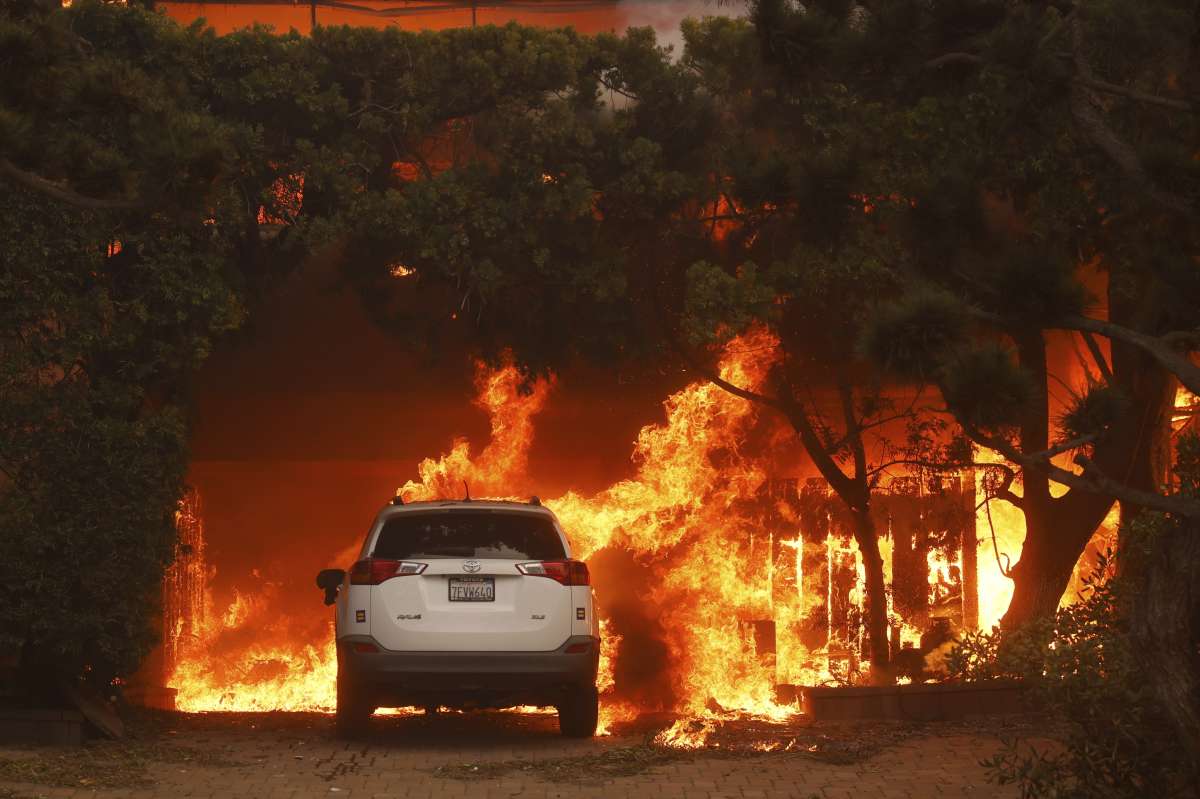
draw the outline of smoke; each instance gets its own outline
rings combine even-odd
[[[634,0],[634,2],[622,2],[619,7],[624,11],[628,27],[653,27],[660,45],[672,47],[676,59],[683,54],[684,44],[680,23],[684,18],[700,18],[708,16],[738,17],[743,15],[746,3],[720,0],[679,0],[675,2],[658,2],[654,0]]]
[[[654,568],[641,563],[627,549],[603,549],[591,557],[589,564],[598,604],[609,621],[609,632],[622,637],[613,665],[614,687],[613,698],[647,710],[669,710],[678,703],[671,677],[671,659],[664,629],[643,587],[652,586],[657,576]]]

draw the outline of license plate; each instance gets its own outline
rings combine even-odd
[[[493,602],[495,598],[495,587],[494,578],[472,577],[450,577],[449,582],[449,602]]]

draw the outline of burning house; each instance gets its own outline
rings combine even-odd
[[[788,440],[771,414],[703,380],[686,386],[663,402],[664,421],[643,427],[633,447],[633,475],[591,494],[569,491],[545,502],[559,516],[577,553],[591,564],[604,626],[601,685],[605,687],[603,719],[608,724],[652,708],[703,716],[735,711],[781,716],[795,712],[798,687],[862,679],[870,656],[863,631],[864,571],[844,506],[819,477],[776,475]],[[873,507],[884,561],[892,655],[903,678],[919,681],[937,666],[938,648],[959,631],[991,627],[1003,612],[1012,583],[1003,576],[1004,561],[1017,559],[1022,532],[1017,515],[986,499],[977,472],[957,474],[897,473],[883,477]],[[205,546],[196,496],[187,497],[180,510],[181,557],[167,578],[165,651],[181,710],[331,710],[336,666],[329,622],[314,593],[311,607],[282,609],[273,604],[270,583],[256,594],[238,591],[224,610],[205,599]],[[546,406],[553,387],[545,380],[523,393],[517,369],[479,366],[476,403],[491,419],[491,440],[477,452],[462,438],[441,458],[426,458],[398,492],[408,501],[458,495],[466,481],[474,496],[513,497],[536,492],[527,468],[538,415]],[[743,385],[757,385],[767,373],[771,347],[735,339],[721,361],[722,375]],[[343,566],[353,559],[358,535],[325,543],[332,563]]]

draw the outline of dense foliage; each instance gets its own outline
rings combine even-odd
[[[19,649],[29,670],[51,661],[66,675],[127,672],[149,642],[157,575],[172,550],[171,514],[186,457],[187,379],[216,336],[237,326],[262,292],[318,246],[334,245],[345,277],[378,321],[430,350],[444,337],[470,337],[486,355],[508,348],[533,372],[578,359],[677,361],[708,375],[705,348],[757,324],[779,339],[778,364],[762,394],[724,387],[779,411],[851,514],[867,573],[873,665],[887,666],[884,586],[870,499],[890,465],[918,458],[923,468],[953,468],[971,459],[967,445],[936,452],[920,440],[906,454],[879,436],[890,422],[943,436],[953,422],[971,442],[1006,456],[992,493],[1024,510],[1029,531],[1007,624],[1014,628],[1053,611],[1080,551],[1113,502],[1163,512],[1174,524],[1200,516],[1195,499],[1161,479],[1163,431],[1175,377],[1200,390],[1195,364],[1200,288],[1195,269],[1198,178],[1192,157],[1200,76],[1195,2],[1003,2],[992,0],[755,1],[747,18],[685,22],[683,53],[661,49],[648,29],[595,37],[506,26],[433,33],[318,27],[309,38],[257,28],[223,36],[133,7],[84,0],[67,9],[5,0],[0,6],[0,177],[5,215],[0,295],[0,645]],[[1051,413],[1051,343],[1077,333],[1088,382],[1058,424]],[[1072,489],[1055,497],[1051,479]]]
[[[100,684],[133,670],[152,642],[163,567],[173,556],[175,508],[187,463],[186,383],[216,336],[236,326],[244,313],[232,264],[233,244],[214,223],[216,200],[210,192],[233,155],[229,126],[204,110],[199,99],[159,76],[153,62],[186,37],[176,27],[146,14],[117,14],[98,6],[84,6],[70,17],[12,3],[0,9],[0,54],[6,79],[0,92],[0,413],[0,649],[16,655],[31,690],[52,695],[60,681],[86,674]]]
[[[422,146],[473,114],[490,112],[498,121],[517,126],[554,92],[567,91],[581,76],[613,69],[612,59],[637,59],[655,51],[644,36],[595,44],[572,33],[510,27],[423,34],[343,29],[320,30],[310,39],[255,28],[221,38],[197,25],[186,29],[141,8],[85,1],[63,10],[55,4],[0,3],[0,229],[5,243],[0,258],[0,648],[16,655],[30,688],[50,693],[58,683],[85,675],[99,685],[132,672],[154,640],[161,574],[175,546],[173,518],[186,467],[190,378],[219,336],[239,326],[262,292],[313,249],[378,221],[380,230],[420,236],[431,251],[453,213],[454,176],[413,188],[398,205],[396,165],[407,157],[423,161]],[[458,198],[482,225],[512,233],[486,192]],[[559,209],[574,202],[567,193],[549,201]],[[470,175],[480,180],[487,171],[475,162]],[[451,229],[446,246],[463,238]]]
[[[1012,466],[991,466],[996,499],[1016,505],[1026,515],[1027,542],[1013,573],[1017,591],[1004,623],[1013,628],[1053,611],[1086,542],[1118,497],[1129,512],[1143,506],[1196,517],[1200,506],[1161,487],[1164,430],[1175,377],[1200,387],[1200,371],[1181,353],[1196,349],[1200,284],[1195,279],[1197,177],[1187,154],[1195,136],[1197,69],[1195,3],[1011,3],[988,0],[794,3],[759,0],[747,20],[710,19],[686,24],[678,60],[633,37],[595,40],[615,58],[589,61],[570,84],[538,101],[488,107],[469,118],[473,154],[420,163],[425,180],[357,199],[360,235],[346,270],[383,319],[426,336],[467,328],[489,347],[510,346],[535,370],[577,357],[611,358],[651,352],[705,371],[699,347],[755,325],[767,325],[781,342],[769,392],[742,395],[776,408],[790,421],[812,462],[852,513],[874,603],[883,606],[868,506],[886,467],[904,459],[880,429],[915,410],[894,400],[932,386],[967,443],[1001,454]],[[1061,422],[1055,409],[1060,355],[1074,341],[1085,385],[1072,385]],[[933,468],[954,468],[970,461],[970,446],[952,448]],[[915,426],[941,434],[948,426],[923,417]],[[396,263],[413,271],[407,280],[392,280]],[[814,383],[828,390],[819,400],[804,396]]]
[[[1188,729],[1174,717],[1196,712],[1189,696],[1195,692],[1194,676],[1175,673],[1166,681],[1158,675],[1172,658],[1162,647],[1183,649],[1186,658],[1197,659],[1196,632],[1199,625],[1194,603],[1183,602],[1181,615],[1157,593],[1181,590],[1192,594],[1200,572],[1195,554],[1198,535],[1195,523],[1154,512],[1144,512],[1123,524],[1121,551],[1104,555],[1071,604],[1016,631],[969,634],[962,639],[946,660],[953,678],[967,680],[1016,679],[1028,688],[1030,707],[1065,722],[1065,732],[1056,740],[1012,740],[986,764],[998,782],[1017,784],[1026,797],[1128,797],[1188,795],[1200,770],[1200,754],[1179,731]],[[1182,493],[1195,497],[1200,486],[1200,436],[1187,434],[1178,438],[1175,477]],[[1161,567],[1181,573],[1183,580],[1168,580]],[[1170,553],[1169,563],[1154,563],[1165,549]]]
[[[947,659],[952,676],[966,680],[1017,679],[1028,687],[1030,706],[1064,722],[1062,735],[1038,740],[1008,740],[1001,751],[985,763],[994,779],[1002,784],[1017,784],[1025,797],[1134,797],[1183,795],[1192,773],[1191,753],[1181,747],[1150,686],[1132,634],[1130,583],[1109,573],[1110,562],[1102,561],[1096,574],[1086,580],[1080,600],[1059,610],[1054,617],[1040,619],[1016,632],[968,634]],[[1147,528],[1161,522],[1142,521],[1138,535],[1151,534]]]
[[[493,352],[510,345],[534,369],[577,356],[613,358],[652,350],[653,305],[627,301],[632,291],[648,298],[658,283],[640,244],[651,242],[667,251],[698,251],[708,239],[695,223],[675,238],[657,237],[658,228],[709,181],[689,170],[716,122],[694,76],[674,63],[647,31],[597,37],[508,26],[426,33],[348,28],[318,29],[308,38],[256,28],[220,37],[198,25],[185,28],[140,7],[83,0],[70,6],[12,1],[0,3],[0,169],[5,247],[0,260],[0,469],[0,646],[18,654],[25,673],[48,685],[86,672],[99,684],[132,670],[153,640],[159,577],[173,550],[172,518],[185,467],[190,377],[217,337],[239,325],[264,291],[317,247],[335,243],[344,254],[345,276],[380,322],[409,335],[410,346],[436,348],[439,338],[467,330]]]

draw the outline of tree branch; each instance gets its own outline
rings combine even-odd
[[[1107,321],[1072,315],[1059,319],[1055,326],[1064,329],[1103,335],[1110,339],[1118,340],[1138,348],[1149,355],[1163,367],[1173,373],[1190,392],[1200,394],[1200,369],[1184,354],[1173,348],[1168,342],[1176,340],[1176,334],[1170,334],[1166,337],[1156,337]]]
[[[981,56],[965,52],[951,52],[926,61],[924,65],[925,69],[936,69],[949,64],[958,64],[981,65],[985,63],[985,59]]]
[[[780,408],[799,435],[801,441],[817,469],[837,495],[853,510],[866,511],[869,495],[869,485],[866,474],[855,475],[857,479],[847,476],[835,462],[830,451],[824,445],[811,418],[801,404],[795,400],[795,393],[780,369],[774,368],[771,374],[780,398]]]
[[[1159,96],[1093,78],[1077,76],[1074,80],[1089,88],[1107,93],[1121,96],[1144,103],[1187,112],[1195,112],[1196,108],[1190,103],[1184,100]]]
[[[720,388],[737,397],[784,411],[783,403],[777,398],[761,394],[744,388],[725,380],[716,372],[703,363],[672,334],[667,337],[672,346],[690,368],[707,380]]]
[[[1187,199],[1159,187],[1146,172],[1136,151],[1113,131],[1103,119],[1085,88],[1086,83],[1096,80],[1084,56],[1082,23],[1077,19],[1072,22],[1073,46],[1073,58],[1078,74],[1072,84],[1070,104],[1072,115],[1092,144],[1107,155],[1129,181],[1139,187],[1148,197],[1161,206],[1176,213],[1190,215],[1196,210]]]
[[[1015,480],[1016,476],[1016,472],[1005,467],[1006,474],[1004,481],[1001,486],[996,489],[993,496],[997,498],[1005,500],[1015,507],[1024,510],[1025,506],[1024,498],[1014,493],[1011,489],[1012,484]]]
[[[1061,454],[1093,442],[1098,438],[1098,434],[1093,433],[1081,436],[1052,446],[1040,452],[1032,454],[1029,457],[1041,460],[1047,460]]]
[[[802,406],[796,400],[790,386],[778,368],[772,370],[772,379],[776,382],[776,396],[765,395],[742,387],[727,381],[693,354],[678,338],[673,331],[664,329],[665,338],[691,369],[713,384],[735,396],[773,408],[784,414],[798,434],[802,443],[819,472],[829,484],[832,490],[850,507],[856,509],[865,503],[866,497],[857,482],[843,473],[821,440],[815,426]],[[862,489],[866,486],[865,475],[862,480]]]
[[[17,183],[42,195],[75,207],[99,211],[116,211],[133,210],[141,207],[141,203],[137,201],[94,198],[79,194],[71,189],[18,167],[7,159],[0,157],[0,175],[4,175]]]
[[[843,375],[839,374],[837,383],[842,406],[842,410],[846,429],[845,437],[849,444],[853,455],[854,469],[854,479],[859,480],[866,480],[868,475],[865,449],[859,421],[854,406],[854,400],[853,389]]]
[[[1079,332],[1084,342],[1106,383],[1111,385],[1114,379],[1111,368],[1103,353],[1100,349],[1093,335],[1090,331],[1075,331]]]
[[[1005,464],[982,464],[986,468],[995,468],[1004,472],[1003,482],[991,492],[990,498],[1002,499],[1020,509],[1024,510],[1025,506],[1024,498],[1015,494],[1011,488],[1017,477],[1017,472]],[[986,503],[989,498],[984,498]]]
[[[1177,495],[1165,495],[1134,488],[1109,477],[1084,456],[1077,456],[1075,462],[1084,468],[1083,474],[1077,474],[1057,466],[1047,459],[1025,454],[1004,439],[991,437],[974,428],[965,428],[972,439],[993,450],[1026,469],[1046,475],[1049,479],[1072,488],[1103,496],[1110,496],[1122,501],[1188,518],[1200,518],[1200,503]]]
[[[1055,21],[1048,32],[1042,38],[1039,42],[1039,49],[1043,49],[1055,40],[1065,27],[1073,21],[1078,9],[1077,7],[1072,9],[1069,13]]]

